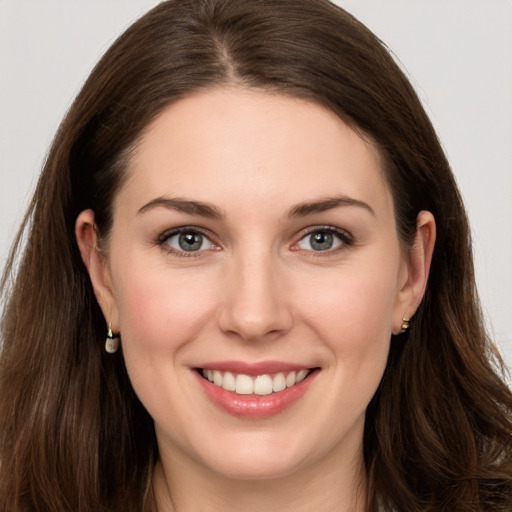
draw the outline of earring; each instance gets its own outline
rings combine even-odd
[[[111,354],[115,353],[118,349],[119,343],[119,333],[116,335],[113,334],[111,327],[111,323],[109,323],[106,340],[105,343],[105,349],[107,353]]]
[[[410,319],[405,317],[405,313],[404,316],[402,318],[402,322],[401,329],[405,332],[407,332],[409,330],[410,326]]]

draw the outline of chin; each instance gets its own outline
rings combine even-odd
[[[304,439],[293,439],[289,432],[278,436],[276,431],[269,430],[263,433],[249,433],[228,436],[232,439],[228,447],[218,444],[214,453],[210,450],[203,452],[203,464],[207,465],[216,474],[225,478],[236,480],[268,480],[284,478],[301,470],[318,459],[322,459],[329,449],[316,453],[310,453],[306,448],[312,444]]]
[[[275,456],[269,455],[264,461],[261,457],[257,460],[236,460],[224,461],[211,466],[212,470],[218,475],[226,479],[244,481],[259,481],[274,480],[284,478],[297,472],[303,465],[297,460],[290,461],[276,460]]]

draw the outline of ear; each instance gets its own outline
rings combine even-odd
[[[117,333],[119,329],[118,312],[112,289],[112,282],[107,258],[101,251],[98,246],[98,235],[94,220],[94,213],[92,209],[82,211],[77,218],[75,225],[75,234],[81,255],[83,261],[87,269],[93,288],[96,298],[101,308],[107,324],[112,324],[112,330]]]
[[[412,246],[406,259],[406,270],[401,289],[399,291],[393,314],[393,334],[398,334],[405,331],[402,328],[403,319],[409,319],[414,315],[422,300],[426,290],[435,242],[436,236],[436,226],[434,217],[429,211],[421,211],[417,217],[416,233]]]

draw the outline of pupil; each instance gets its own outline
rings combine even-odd
[[[316,233],[312,236],[311,243],[312,248],[316,250],[321,251],[327,250],[331,248],[333,244],[333,235],[329,233],[324,233],[320,232]]]
[[[185,251],[195,251],[200,249],[202,244],[202,235],[198,233],[184,233],[179,236],[179,244],[181,248]]]

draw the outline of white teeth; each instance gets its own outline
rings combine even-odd
[[[246,395],[253,394],[253,379],[247,375],[239,374],[236,378],[236,393]]]
[[[286,387],[292,387],[296,382],[296,372],[291,372],[291,373],[287,375],[286,380],[285,378]]]
[[[299,383],[305,379],[305,378],[308,374],[308,370],[303,369],[298,372],[296,378],[296,383]]]
[[[262,375],[255,378],[254,387],[253,393],[259,395],[270,395],[273,391],[273,383],[272,378],[268,375]]]
[[[253,377],[243,374],[234,374],[230,372],[223,372],[219,370],[207,370],[203,369],[201,372],[204,378],[208,380],[215,385],[229,391],[235,392],[241,395],[249,395],[253,394],[262,396],[282,391],[287,388],[292,387],[305,379],[311,370],[304,369],[297,372],[293,371],[288,373],[282,372],[273,375],[265,374]]]
[[[223,383],[223,376],[221,372],[216,370],[213,373],[213,383],[217,386],[222,387]]]
[[[283,390],[286,389],[286,381],[285,377],[283,373],[277,373],[279,374],[275,375],[272,384],[272,388],[273,392],[278,392]]]
[[[231,391],[235,391],[236,389],[236,383],[235,378],[233,374],[229,372],[226,372],[223,377],[223,382],[222,387],[226,390]]]

